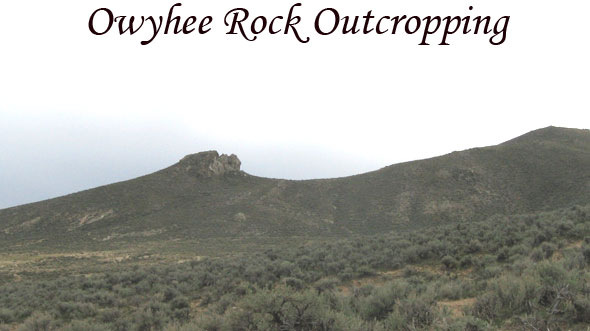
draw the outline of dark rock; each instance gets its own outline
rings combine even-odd
[[[241,162],[235,154],[229,155],[229,156],[225,154],[219,155],[217,151],[208,151],[195,154],[187,155],[179,162],[179,166],[185,171],[192,175],[203,177],[211,177],[224,175],[230,173],[239,173],[240,171]]]

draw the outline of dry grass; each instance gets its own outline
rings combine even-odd
[[[464,299],[448,301],[440,301],[436,304],[442,309],[446,309],[450,312],[452,317],[456,318],[464,316],[465,309],[470,307],[476,302],[476,298],[464,298]]]

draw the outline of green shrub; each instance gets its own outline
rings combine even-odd
[[[551,257],[557,249],[557,246],[554,244],[549,242],[545,242],[541,244],[541,250],[543,251],[544,257],[545,258],[547,259]]]
[[[7,324],[11,323],[16,320],[15,319],[14,313],[12,310],[4,308],[0,308],[0,323],[5,324],[3,323]]]
[[[52,331],[58,329],[56,324],[51,316],[45,313],[35,313],[25,320],[23,326],[22,324],[16,331]]]
[[[580,323],[590,323],[590,299],[586,297],[576,297],[573,302],[575,311],[575,320]]]
[[[536,262],[542,261],[545,257],[545,255],[543,251],[540,247],[537,247],[533,249],[530,255],[531,260],[532,260]]]
[[[97,315],[97,320],[103,323],[112,323],[119,319],[121,316],[121,311],[117,309],[108,308],[100,311]]]
[[[436,287],[436,291],[438,292],[437,298],[445,299],[456,300],[462,297],[463,287],[461,282],[457,281],[453,281],[451,282],[446,282],[442,285]]]
[[[465,255],[467,256],[462,257],[459,263],[460,267],[462,268],[466,268],[472,265],[473,264],[472,257],[469,255]]]
[[[486,293],[486,294],[479,296],[473,306],[471,313],[475,316],[489,321],[495,319],[499,316],[500,310],[500,305],[496,296],[492,293]]]
[[[213,331],[221,331],[223,324],[223,319],[221,316],[214,314],[199,314],[195,319],[184,325],[176,329],[179,331],[190,331],[194,330]]]
[[[372,320],[381,320],[385,318],[388,314],[392,312],[395,304],[398,298],[393,288],[385,288],[387,289],[374,290],[372,294],[362,300],[360,306],[360,314],[362,318],[369,321]]]
[[[467,251],[468,253],[473,254],[479,252],[483,249],[483,247],[480,241],[476,239],[471,239],[467,247]]]
[[[458,264],[458,262],[454,257],[447,255],[442,258],[441,262],[445,267],[448,270],[452,270],[457,268]]]
[[[168,321],[168,317],[169,315],[167,307],[161,303],[160,303],[154,301],[149,303],[141,309],[135,312],[132,318],[133,326],[133,330],[140,331],[151,331],[162,330],[165,325]]]
[[[582,252],[585,259],[586,263],[590,264],[590,246],[584,246]]]
[[[503,247],[498,251],[497,256],[497,261],[500,262],[507,262],[510,257],[510,249],[509,251],[508,247]]]
[[[390,328],[396,330],[401,330],[406,329],[408,330],[425,328],[431,326],[435,320],[436,316],[436,309],[433,302],[423,298],[413,297],[401,301],[394,311],[388,316],[384,323],[385,323],[386,328]]]
[[[58,317],[65,320],[78,319],[84,319],[88,317],[93,317],[97,314],[97,309],[94,305],[90,303],[68,302],[59,302],[56,308],[56,312]]]
[[[187,298],[183,296],[178,296],[171,301],[170,306],[172,314],[172,318],[176,320],[183,321],[188,320],[190,311],[190,304]]]
[[[472,316],[463,316],[451,320],[446,326],[440,327],[441,330],[452,331],[484,331],[492,329],[489,323],[485,321]]]
[[[304,282],[300,279],[292,277],[288,277],[284,279],[285,285],[295,290],[300,290],[304,288],[305,287]]]
[[[536,273],[540,278],[542,284],[548,286],[555,286],[560,284],[564,282],[566,277],[566,272],[561,265],[554,263],[547,262],[543,262],[538,264],[535,268]]]
[[[497,318],[507,318],[516,314],[529,313],[534,309],[534,304],[538,299],[538,289],[539,285],[531,278],[526,278],[510,276],[504,276],[492,281],[489,287],[490,292],[478,297],[472,309],[473,315],[480,318],[488,320],[493,320]]]
[[[74,321],[62,329],[65,331],[108,331],[112,329],[107,326],[102,324],[93,323],[88,321]]]
[[[328,292],[333,290],[339,284],[339,280],[338,279],[329,277],[330,278],[325,278],[318,281],[313,286],[319,295],[320,294],[324,292]]]

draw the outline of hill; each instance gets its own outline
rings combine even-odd
[[[472,149],[429,159],[397,164],[372,172],[344,178],[298,181],[255,177],[240,170],[240,162],[236,156],[220,155],[214,151],[189,155],[170,167],[146,176],[36,203],[0,210],[0,245],[9,248],[40,245],[59,247],[87,246],[104,247],[118,243],[227,237],[341,236],[353,234],[370,234],[427,226],[434,223],[483,220],[495,214],[505,215],[551,210],[590,202],[590,131],[548,127],[524,135],[496,146]]]

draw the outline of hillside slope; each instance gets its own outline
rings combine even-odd
[[[496,146],[472,149],[429,159],[397,164],[372,172],[344,178],[300,181],[263,178],[249,175],[239,170],[240,163],[236,156],[220,156],[215,152],[205,152],[187,156],[175,165],[146,176],[36,203],[0,210],[0,246],[11,246],[37,242],[58,245],[90,242],[107,245],[116,241],[175,240],[220,237],[372,234],[411,227],[425,226],[434,222],[481,220],[495,214],[512,214],[554,209],[590,202],[590,131],[550,127],[532,132]]]

